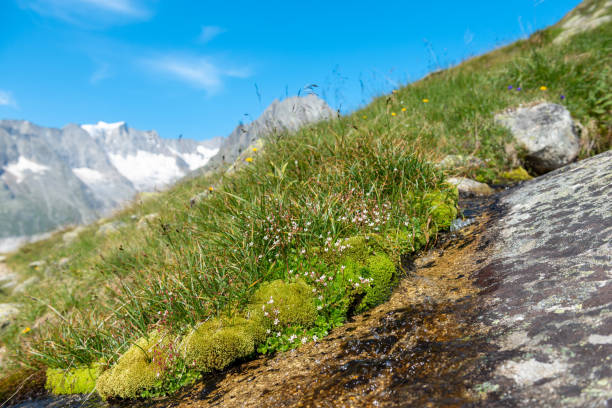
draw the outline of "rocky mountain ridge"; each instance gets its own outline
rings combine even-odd
[[[186,139],[178,140],[161,139],[156,131],[142,131],[131,128],[124,122],[112,123],[99,122],[94,125],[82,125],[70,124],[60,129],[39,126],[27,121],[17,120],[0,120],[0,251],[10,250],[35,234],[44,233],[62,225],[88,222],[106,214],[141,191],[149,191],[164,187],[205,163],[217,152],[221,139],[201,142]]]

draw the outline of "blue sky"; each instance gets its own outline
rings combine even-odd
[[[310,85],[336,109],[347,112],[367,103],[373,96],[418,79],[433,69],[454,64],[469,56],[482,53],[554,23],[581,1],[575,0],[452,1],[309,1],[65,0],[0,0],[0,118],[25,119],[46,126],[60,127],[68,123],[94,123],[100,120],[111,122],[125,120],[131,127],[157,130],[163,138],[182,136],[201,140],[229,133],[240,121],[247,122],[257,117],[273,99],[296,94]]]

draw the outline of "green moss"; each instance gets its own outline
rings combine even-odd
[[[167,357],[165,350],[170,343],[171,339],[158,333],[153,333],[147,338],[140,338],[122,355],[114,366],[100,375],[96,382],[96,388],[101,397],[105,399],[110,397],[131,398],[138,397],[142,391],[153,387],[164,375],[164,364]]]
[[[259,324],[242,318],[226,319],[214,318],[202,324],[185,337],[181,345],[183,356],[188,364],[192,364],[199,370],[206,372],[223,369],[238,359],[246,357],[255,351],[256,342],[262,340],[260,335]]]
[[[46,372],[46,383],[45,387],[53,394],[83,394],[92,392],[95,387],[97,379],[102,371],[102,367],[99,363],[90,367],[82,367],[65,370],[61,369],[48,368]]]
[[[366,240],[364,236],[353,236],[346,240],[345,240],[344,244],[347,248],[344,253],[347,257],[352,259],[360,263],[364,263],[367,258],[370,254],[370,249]]]
[[[367,259],[366,266],[368,276],[372,281],[369,288],[366,289],[366,294],[357,311],[365,310],[380,304],[388,300],[396,283],[397,278],[395,265],[387,255],[383,254],[378,254]]]
[[[448,190],[429,193],[424,196],[424,201],[429,207],[429,211],[433,221],[436,226],[445,228],[450,226],[452,222],[456,217],[458,212],[456,206],[458,195],[456,188],[449,188]]]
[[[523,167],[519,167],[510,171],[501,173],[500,176],[503,179],[508,181],[515,182],[529,180],[533,178]]]
[[[253,319],[261,322],[264,327],[270,327],[274,319],[278,319],[278,325],[282,326],[297,325],[305,327],[311,327],[315,323],[317,316],[317,312],[311,287],[302,281],[288,283],[281,280],[276,280],[261,285],[253,295],[249,307],[249,312]]]

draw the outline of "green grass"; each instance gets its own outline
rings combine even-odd
[[[521,163],[507,131],[493,123],[494,113],[508,107],[545,100],[564,104],[589,132],[582,139],[581,158],[609,149],[612,140],[610,111],[612,24],[576,36],[562,46],[551,45],[558,30],[553,28],[384,95],[353,114],[306,128],[294,134],[271,135],[265,148],[252,154],[253,160],[228,177],[219,172],[184,181],[168,191],[131,205],[111,219],[124,224],[115,234],[96,234],[100,223],[87,227],[73,243],[65,243],[60,232],[47,240],[26,246],[8,258],[8,265],[24,277],[36,276],[39,280],[20,294],[0,294],[0,301],[24,304],[17,323],[1,334],[0,342],[8,347],[10,361],[0,382],[0,394],[10,394],[21,374],[46,369],[74,369],[100,363],[110,368],[139,339],[156,332],[171,332],[177,341],[207,319],[247,315],[257,289],[265,282],[280,280],[293,283],[299,274],[317,293],[318,317],[313,325],[287,324],[256,347],[261,352],[283,351],[322,335],[343,322],[350,310],[366,308],[357,304],[365,295],[368,308],[388,297],[387,287],[368,296],[369,277],[383,275],[388,282],[396,282],[386,267],[373,266],[371,257],[397,265],[400,254],[417,251],[435,238],[439,230],[446,227],[452,212],[453,192],[433,163],[447,154],[476,155],[487,163],[483,169],[453,169],[446,173],[494,182]],[[139,395],[159,395],[197,378],[190,363],[174,357],[165,379]],[[349,241],[364,245],[365,255],[347,260],[341,248]],[[213,193],[192,207],[189,198],[216,185]],[[144,228],[138,226],[143,215],[159,214]],[[33,270],[28,265],[39,259],[47,263]],[[355,283],[366,278],[364,290]],[[322,277],[330,278],[329,285],[322,286]],[[71,260],[60,267],[63,257]]]

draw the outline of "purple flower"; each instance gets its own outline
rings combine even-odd
[[[523,88],[519,87],[518,86],[517,91],[521,91],[522,89]]]
[[[560,95],[560,99],[563,100],[565,99],[565,95],[561,94],[563,95]]]
[[[512,90],[513,88],[512,84],[511,86],[510,84],[508,87],[508,90]]]

